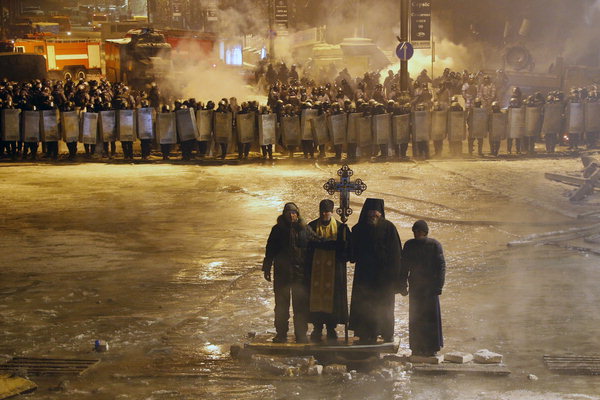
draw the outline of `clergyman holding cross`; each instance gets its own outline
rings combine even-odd
[[[309,303],[310,311],[309,321],[313,324],[314,328],[310,336],[312,342],[322,342],[323,324],[327,329],[327,341],[337,341],[336,325],[341,324],[347,324],[348,314],[347,291],[347,272],[346,268],[349,257],[351,235],[348,226],[332,218],[334,207],[333,200],[326,199],[319,202],[319,218],[309,223],[310,228],[324,241],[311,241],[308,246],[307,259],[307,278],[310,289],[310,299]]]

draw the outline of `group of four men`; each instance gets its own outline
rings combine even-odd
[[[287,342],[290,301],[292,303],[295,339],[297,343],[307,343],[308,322],[314,324],[310,340],[317,343],[323,341],[323,327],[326,326],[326,340],[337,342],[336,325],[348,323],[361,344],[377,344],[379,336],[386,342],[394,341],[394,316],[395,294],[409,295],[409,319],[410,347],[414,355],[432,356],[443,347],[442,327],[439,299],[445,280],[445,262],[441,244],[428,236],[428,224],[420,219],[412,227],[415,238],[406,242],[403,250],[398,232],[393,223],[386,219],[383,199],[370,199],[365,200],[358,223],[351,229],[333,218],[334,202],[327,199],[320,202],[319,209],[320,217],[307,225],[295,203],[286,203],[268,238],[262,270],[267,281],[271,281],[271,270],[274,265],[275,321],[276,335],[272,342],[281,343]],[[347,262],[355,263],[350,312],[348,312],[347,289]]]

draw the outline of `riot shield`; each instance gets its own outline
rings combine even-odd
[[[101,111],[99,114],[99,129],[100,137],[101,141],[106,142],[116,141],[116,113],[113,109],[109,111]]]
[[[1,109],[2,133],[1,138],[5,141],[20,141],[20,130],[21,126],[20,122],[21,116],[21,109]]]
[[[358,138],[359,146],[363,147],[366,146],[372,145],[373,141],[372,136],[372,116],[360,116],[357,122]]]
[[[412,113],[413,119],[413,131],[412,129],[413,136],[413,140],[417,142],[425,141],[429,141],[430,136],[431,132],[431,124],[432,120],[430,111],[415,111]]]
[[[231,141],[232,137],[232,133],[233,128],[232,121],[232,112],[214,112],[215,119],[215,123],[214,127],[215,131],[215,143],[227,144]]]
[[[44,110],[40,112],[40,131],[41,137],[43,142],[59,141],[60,139],[59,129],[58,122],[58,110]]]
[[[68,112],[61,112],[61,129],[62,139],[67,143],[77,142],[79,140],[80,132],[80,127],[79,112],[75,111]]]
[[[346,142],[347,125],[348,125],[347,119],[347,115],[345,113],[341,114],[332,115],[328,117],[328,127],[330,134],[331,132],[332,140],[334,145],[344,145]]]
[[[159,144],[176,144],[177,140],[176,113],[159,113],[157,116],[156,128],[157,136]]]
[[[81,116],[81,137],[80,141],[84,144],[96,144],[98,141],[98,113],[84,112]]]
[[[300,120],[299,120],[298,116],[285,116],[281,118],[282,130],[282,141],[284,146],[299,146],[301,142]]]
[[[560,103],[549,103],[544,106],[543,118],[541,131],[542,135],[551,134],[557,134],[562,133],[563,123],[563,119],[564,105]]]
[[[600,102],[590,102],[585,104],[584,111],[585,117],[585,132],[600,132]]]
[[[404,114],[402,115],[397,115],[392,117],[392,127],[393,141],[395,145],[402,144],[408,144],[410,141],[410,122],[411,114]]]
[[[348,116],[347,129],[347,133],[346,140],[348,144],[357,144],[359,135],[358,134],[358,119],[362,117],[362,114],[358,113],[349,113]]]
[[[327,144],[330,140],[329,139],[329,135],[327,127],[327,118],[325,114],[321,114],[311,120],[311,126],[315,143],[315,144],[319,145],[323,145]]]
[[[525,110],[522,106],[521,108],[508,108],[508,128],[507,137],[511,139],[516,139],[523,138],[525,133]]]
[[[567,121],[568,133],[573,134],[582,133],[584,130],[584,110],[583,103],[569,103],[567,106]]]
[[[318,116],[318,110],[306,109],[302,111],[300,124],[301,134],[301,140],[314,140],[312,132],[312,126],[310,121]]]
[[[195,113],[193,109],[183,109],[175,112],[176,118],[176,124],[177,134],[181,142],[191,140],[195,140],[198,135]]]
[[[252,143],[255,141],[256,133],[256,116],[254,112],[244,114],[237,114],[237,137],[239,143]]]
[[[468,121],[469,131],[469,138],[483,138],[487,137],[488,124],[489,114],[488,110],[481,108],[473,108],[470,113]]]
[[[136,140],[135,117],[135,110],[118,110],[117,113],[117,132],[118,140],[128,142],[133,142]]]
[[[445,110],[441,111],[432,111],[431,135],[431,139],[435,141],[445,140],[447,134],[448,112]]]
[[[508,123],[507,112],[500,112],[498,113],[492,113],[490,117],[489,140],[492,141],[500,141],[506,138],[507,134]]]
[[[268,145],[275,145],[277,141],[276,133],[277,121],[277,115],[272,113],[267,114],[262,114],[258,115],[259,135],[259,145],[263,146]]]
[[[381,145],[389,145],[391,142],[391,114],[385,113],[387,114],[382,114],[373,116],[372,118],[373,128],[372,126],[374,140],[374,144]]]
[[[530,137],[535,137],[539,136],[542,120],[541,111],[542,111],[541,107],[525,107],[525,136]]]
[[[40,113],[37,111],[23,111],[22,116],[22,141],[30,143],[36,143],[40,141]]]
[[[198,130],[198,134],[197,141],[209,141],[212,139],[213,127],[213,110],[196,110],[196,123]]]
[[[153,108],[140,108],[136,110],[137,120],[136,126],[137,132],[137,137],[141,140],[152,140],[155,138],[154,121],[154,112],[155,112]]]
[[[463,111],[448,111],[448,141],[452,142],[456,141],[456,142],[464,140],[466,135],[465,112]]]

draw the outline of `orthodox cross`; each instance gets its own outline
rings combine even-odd
[[[336,210],[341,219],[342,223],[346,223],[353,211],[350,207],[350,193],[354,192],[357,196],[367,189],[367,185],[360,179],[357,179],[353,182],[349,181],[354,172],[346,163],[336,172],[340,178],[339,183],[333,178],[329,179],[323,186],[326,191],[331,195],[335,194],[336,192],[340,192],[340,207]]]

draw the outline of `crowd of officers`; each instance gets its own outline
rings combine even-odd
[[[322,86],[302,86],[296,79],[289,77],[286,84],[276,80],[269,90],[267,105],[261,106],[255,101],[239,103],[236,98],[222,99],[216,104],[212,101],[204,103],[191,99],[174,101],[172,105],[165,105],[156,86],[152,85],[147,92],[131,90],[123,84],[105,81],[47,81],[18,82],[0,81],[0,104],[1,156],[12,158],[35,159],[40,142],[46,158],[57,159],[59,140],[66,142],[71,160],[77,156],[78,143],[82,143],[87,156],[97,153],[107,157],[115,156],[117,140],[121,142],[124,159],[134,159],[133,143],[139,139],[142,159],[148,159],[154,146],[159,146],[164,159],[168,159],[176,145],[180,146],[182,159],[203,158],[211,153],[223,160],[236,146],[238,159],[248,159],[252,146],[260,146],[263,158],[273,158],[273,148],[277,145],[291,157],[301,149],[304,158],[325,157],[327,150],[335,153],[334,160],[341,160],[345,154],[348,159],[397,156],[404,159],[411,143],[414,158],[440,157],[447,140],[451,156],[461,156],[465,142],[469,152],[483,155],[484,140],[488,140],[490,154],[497,156],[504,140],[507,153],[533,153],[536,142],[543,139],[548,152],[554,152],[557,144],[566,139],[570,147],[575,148],[584,140],[588,146],[594,146],[600,129],[600,105],[596,88],[574,89],[566,97],[562,92],[538,93],[525,98],[519,88],[514,88],[507,108],[501,107],[496,84],[487,76],[469,76],[461,88],[464,101],[459,101],[457,83],[450,73],[437,85],[450,95],[448,102],[438,89],[434,97],[427,94],[429,82],[425,70],[412,84],[425,90],[411,94],[395,91],[394,74],[383,84],[358,85],[357,89],[351,88],[342,71],[336,82]],[[477,91],[464,88],[472,78]]]

